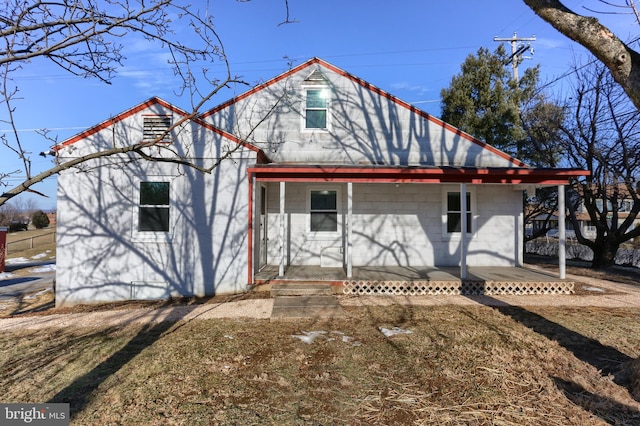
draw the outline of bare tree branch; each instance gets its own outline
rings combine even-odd
[[[640,109],[640,54],[634,50],[615,35],[594,17],[582,16],[569,9],[560,0],[523,0],[537,14],[561,33],[585,47],[609,69],[616,82],[622,86],[629,97],[638,109]],[[631,2],[634,12],[638,13],[632,1]]]
[[[165,161],[150,154],[147,148],[157,145],[161,138],[152,143],[137,144],[103,151],[68,160],[40,173],[32,173],[29,155],[15,125],[15,103],[19,98],[19,89],[12,77],[15,72],[29,66],[34,58],[45,58],[73,75],[95,78],[109,84],[125,59],[122,52],[125,38],[138,36],[156,44],[169,54],[169,62],[179,82],[175,89],[176,95],[189,95],[191,110],[187,116],[172,125],[167,132],[197,117],[207,102],[223,88],[235,84],[247,84],[232,75],[222,42],[215,29],[212,16],[207,11],[201,12],[189,6],[184,6],[170,0],[111,0],[103,2],[88,0],[43,1],[35,0],[7,0],[0,12],[0,103],[6,112],[4,121],[12,131],[0,136],[2,145],[22,161],[22,170],[0,172],[0,185],[7,186],[6,179],[22,172],[26,177],[23,182],[0,195],[0,205],[21,192],[33,191],[32,186],[61,171],[100,158],[131,153],[150,161]],[[174,154],[175,162],[208,173],[220,163],[203,169]],[[211,63],[221,63],[225,67],[223,73],[211,74],[209,68]],[[46,132],[40,132],[46,139],[56,143]],[[185,36],[185,27],[191,33]],[[230,152],[223,159],[230,157]]]

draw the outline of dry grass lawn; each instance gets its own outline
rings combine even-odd
[[[640,424],[640,317],[634,309],[458,306],[398,306],[345,307],[348,317],[331,320],[268,321],[264,320],[198,320],[115,327],[72,325],[68,327],[0,333],[0,393],[2,402],[70,402],[73,424],[142,425],[561,425]],[[51,308],[51,295],[43,294],[18,308],[9,306],[3,315],[36,315],[93,310],[167,306],[166,302],[113,304],[60,310]],[[638,284],[637,276],[609,273],[605,278]],[[396,326],[411,333],[388,337],[379,330]],[[322,330],[310,345],[293,336]],[[188,300],[173,303],[218,303],[220,299]],[[569,273],[582,273],[580,264],[570,266]],[[256,293],[244,297],[265,297]]]
[[[14,232],[7,235],[8,251],[8,258],[22,258],[30,259],[35,256],[46,254],[46,257],[40,257],[36,260],[44,260],[55,259],[56,251],[56,246],[54,236],[55,228],[45,228],[39,230],[35,229],[31,229],[27,231]],[[33,248],[31,248],[31,238],[33,238]]]
[[[475,425],[567,425],[640,424],[639,405],[630,393],[634,378],[627,373],[640,353],[640,312],[623,309],[537,309],[446,306],[434,307],[393,307],[347,308],[348,318],[327,321],[203,320],[110,328],[83,328],[81,324],[62,329],[0,333],[0,390],[4,402],[71,402],[72,424],[231,425],[367,425],[414,424]],[[326,331],[309,345],[294,336],[306,331]],[[397,326],[412,333],[385,338],[379,328]]]

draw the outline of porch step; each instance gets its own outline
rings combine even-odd
[[[325,283],[324,284],[316,283],[286,283],[282,284],[274,284],[271,288],[271,297],[286,296],[329,296],[334,294],[333,287]]]
[[[280,296],[275,298],[271,316],[271,319],[302,318],[324,318],[341,317],[345,315],[335,296],[319,296]]]

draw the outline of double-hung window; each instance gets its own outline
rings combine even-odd
[[[153,182],[140,182],[139,193],[138,220],[138,232],[169,232],[170,228],[170,182],[165,182],[155,181]]]
[[[329,90],[325,88],[306,89],[305,110],[305,129],[328,129],[328,116]]]
[[[333,190],[312,190],[310,193],[310,232],[317,233],[338,232],[338,218],[337,191]]]
[[[462,225],[462,209],[461,196],[460,192],[446,192],[446,233],[449,234],[460,233]],[[472,217],[471,192],[466,192],[466,233],[468,234],[472,233]]]

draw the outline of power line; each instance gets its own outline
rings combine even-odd
[[[74,130],[82,130],[87,129],[87,126],[82,127],[80,126],[75,126],[71,127],[67,127],[47,128],[33,128],[17,129],[18,132],[34,132],[46,130],[47,131],[51,131]],[[14,129],[0,129],[1,134],[2,133],[9,133],[14,131]]]
[[[374,56],[386,56],[394,54],[406,54],[427,52],[442,51],[464,50],[476,48],[478,46],[454,46],[450,47],[444,47],[406,50],[396,50],[358,53],[334,55],[325,55],[321,57],[328,59],[335,58],[353,57]],[[63,74],[55,74],[51,75],[26,75],[13,77],[17,80],[36,80],[77,78],[73,75]],[[283,63],[283,58],[272,59],[245,61],[231,61],[235,66],[275,63]],[[142,72],[155,72],[159,70],[165,70],[170,71],[170,68],[160,67],[147,67],[143,68],[135,68],[135,71]],[[290,58],[297,61],[309,59],[308,55]],[[217,66],[223,66],[223,63],[217,64],[216,63],[205,66],[209,68]],[[397,63],[390,63],[374,66],[397,66]],[[120,76],[126,74],[126,66],[119,71]],[[430,63],[421,63],[419,64],[399,64],[402,65],[426,65]],[[238,72],[247,72],[247,70],[238,70]],[[253,69],[248,71],[262,71]]]

